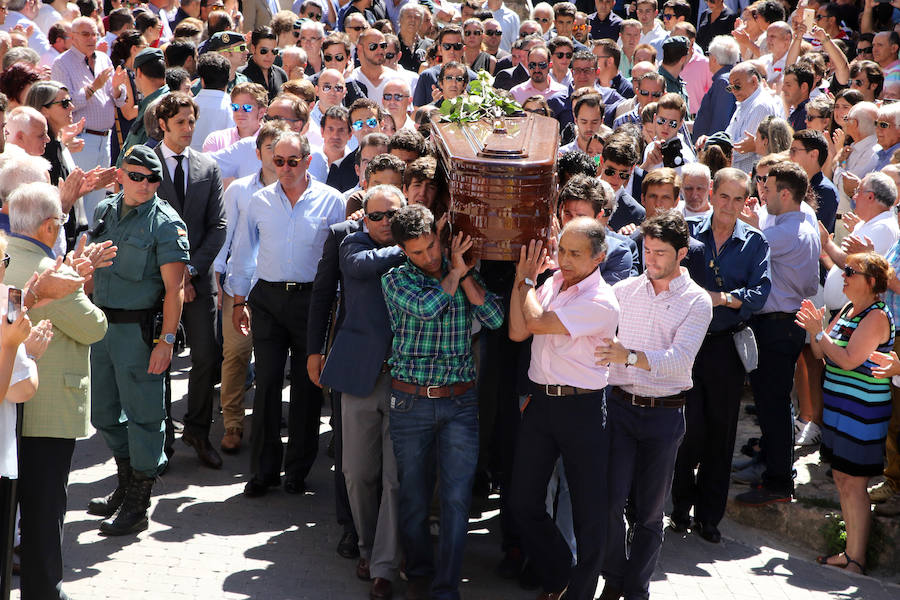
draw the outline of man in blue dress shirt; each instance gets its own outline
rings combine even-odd
[[[291,384],[287,450],[284,458],[285,492],[300,493],[304,490],[304,481],[317,455],[321,394],[308,377],[306,367],[307,320],[313,279],[330,226],[344,220],[345,207],[342,194],[309,176],[310,148],[304,135],[288,130],[276,137],[273,160],[279,180],[254,194],[246,211],[242,212],[236,228],[232,251],[232,269],[227,278],[234,295],[232,324],[241,334],[248,334],[252,323],[254,352],[256,357],[257,389],[253,406],[251,448],[251,477],[243,492],[250,497],[264,495],[268,488],[279,485],[283,450],[280,434],[282,388],[285,362],[289,351],[291,358]]]

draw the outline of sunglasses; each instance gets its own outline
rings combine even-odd
[[[816,115],[808,113],[805,116],[805,120],[806,122],[810,122],[816,119],[826,118],[823,116],[825,115]]]
[[[542,107],[538,108],[532,109],[523,109],[529,112],[545,116],[549,116],[547,112],[547,110]]]
[[[481,36],[483,35],[483,32],[479,30],[468,30],[470,31],[465,31],[464,34],[466,37]]]
[[[855,85],[861,87],[862,87],[868,83],[869,82],[863,82],[863,80],[859,79],[851,79],[850,82],[851,85]]]
[[[219,52],[226,53],[244,53],[248,50],[246,44],[241,44],[236,46],[219,50]]]
[[[456,43],[442,43],[441,46],[443,50],[448,51],[452,49],[458,51],[463,49],[463,44],[461,41]]]
[[[274,48],[270,50],[270,49],[266,47],[262,47],[257,49],[261,55],[266,55],[270,52],[275,56],[279,55],[280,51],[279,48]]]
[[[325,53],[323,56],[324,61],[328,62],[332,61],[343,62],[346,58],[344,54],[337,54],[333,55]]]
[[[9,255],[5,253],[3,258],[2,261],[3,267],[6,268],[9,266],[11,259],[10,255]]]
[[[573,55],[573,52],[557,52],[553,54],[555,55],[554,56],[559,59],[571,59]]]
[[[631,174],[629,171],[618,171],[610,167],[606,167],[603,172],[605,176],[610,177],[618,176],[622,181],[626,181],[630,178]]]
[[[251,113],[254,108],[254,106],[250,104],[242,104],[232,103],[231,106],[233,112],[237,112],[241,110],[246,113]]]
[[[320,36],[309,37],[305,37],[300,36],[300,40],[301,44],[304,43],[310,43],[321,42],[324,38]],[[294,32],[296,37],[298,37],[297,32]]]
[[[673,14],[664,14],[662,15],[664,20],[667,21],[673,18],[675,18],[675,15]]]
[[[129,179],[134,182],[139,183],[143,182],[145,180],[152,184],[154,183],[158,183],[161,181],[161,177],[157,175],[153,174],[145,174],[137,172],[130,171],[126,171]]]
[[[857,54],[869,54],[873,52],[872,47],[866,47],[864,48],[858,48],[857,50]]]
[[[650,92],[646,90],[639,90],[640,95],[645,97],[650,96],[654,98],[660,98],[663,96],[663,92]]]
[[[309,13],[305,15],[304,16],[304,17],[314,21],[320,21],[322,18],[322,14],[316,13]]]
[[[875,121],[876,126],[882,129],[887,129],[891,127],[892,125],[891,123],[884,121],[876,120],[878,121]]]
[[[322,91],[325,92],[335,91],[337,93],[341,93],[345,90],[345,86],[338,84],[323,83],[322,86]]]
[[[408,95],[396,93],[395,94],[387,93],[383,93],[383,101],[401,101],[409,97]]]
[[[354,131],[360,131],[364,125],[370,128],[374,128],[378,126],[378,122],[376,118],[372,117],[362,121],[362,119],[352,122],[351,126]]]
[[[345,26],[345,29],[347,29],[355,31],[361,31],[367,28],[363,26]]]
[[[445,81],[455,81],[461,83],[465,83],[466,81],[466,76],[461,75],[457,76],[447,75],[442,79]]]
[[[755,180],[757,184],[765,184],[767,180],[768,175],[755,175]]]
[[[677,129],[679,125],[677,120],[666,119],[659,117],[656,120],[657,125],[667,125],[673,129]]]
[[[491,36],[491,37],[498,36],[502,36],[503,34],[502,30],[488,30],[484,32],[484,35]]]
[[[548,69],[549,63],[544,61],[545,62],[529,62],[528,65],[529,70],[533,70],[537,69],[542,70]]]
[[[588,27],[586,24],[581,24],[579,25],[574,25],[573,28],[574,31],[587,31]]]
[[[398,54],[395,52],[386,52],[385,55],[385,59],[388,60],[392,60]]]
[[[370,212],[366,213],[366,217],[371,221],[378,222],[385,218],[389,220],[396,214],[397,210],[388,210],[386,211],[378,211]]]
[[[282,167],[286,164],[291,168],[295,168],[303,162],[302,158],[291,157],[286,159],[282,157],[274,157],[273,162],[278,168]]]
[[[370,43],[368,46],[369,51],[374,51],[380,47],[382,50],[386,49],[388,45],[387,42],[382,42],[378,43]]]
[[[541,23],[549,23],[550,21],[550,19],[548,18],[544,18],[536,17],[534,20]]]
[[[848,265],[843,268],[843,272],[846,277],[851,277],[854,275],[860,275],[867,276],[867,274],[863,272],[857,271]]]
[[[603,217],[608,218],[611,216],[612,212],[613,212],[611,208],[603,208],[602,211]]]
[[[53,101],[48,103],[43,106],[49,107],[55,104],[59,104],[63,109],[67,109],[73,106],[73,102],[71,98],[65,98],[60,101]]]
[[[300,122],[300,119],[295,118],[293,119],[280,116],[270,115],[264,115],[264,122],[283,121],[289,123],[293,123]]]

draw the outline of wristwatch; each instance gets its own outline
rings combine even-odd
[[[821,331],[816,334],[814,338],[816,342],[821,342],[825,335],[825,331]]]
[[[170,345],[174,345],[176,338],[175,334],[171,333],[167,333],[160,336],[160,340]]]
[[[636,352],[629,350],[626,360],[626,366],[635,366],[638,361],[638,356]]]
[[[725,305],[729,307],[733,300],[733,297],[731,293],[726,292],[725,295]]]
[[[187,271],[190,277],[194,277],[198,275],[198,270],[192,265],[188,263],[186,266]]]
[[[527,277],[519,284],[522,285],[528,286],[532,288],[536,288],[536,283],[531,279]]]

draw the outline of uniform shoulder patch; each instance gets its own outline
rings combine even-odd
[[[185,229],[180,227],[178,227],[176,231],[179,236],[187,236],[187,233]]]

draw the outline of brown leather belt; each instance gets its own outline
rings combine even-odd
[[[103,137],[105,137],[111,132],[107,131],[100,131],[88,129],[84,129],[84,132],[93,135]]]
[[[592,394],[598,393],[603,390],[585,389],[572,386],[536,384],[547,396],[554,397],[572,396]]]
[[[650,408],[679,408],[685,405],[685,394],[681,394],[664,397],[646,397],[626,392],[618,386],[612,386],[613,393],[618,395],[635,406]]]
[[[474,381],[465,382],[442,386],[424,386],[412,384],[395,379],[392,379],[392,387],[397,390],[402,392],[433,399],[461,395],[475,386]]]

